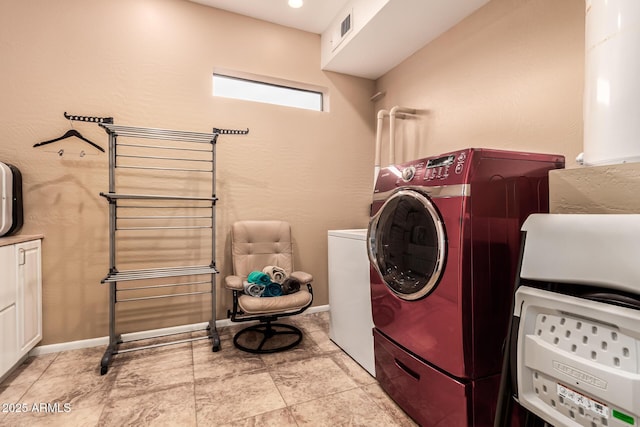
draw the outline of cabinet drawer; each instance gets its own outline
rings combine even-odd
[[[376,377],[384,390],[413,418],[422,426],[473,427],[492,427],[494,418],[500,378],[500,374],[466,382],[462,382],[412,355],[374,329]]]
[[[469,425],[468,402],[467,397],[471,391],[469,384],[461,383],[437,370],[406,352],[374,329],[375,366],[377,379],[384,390],[403,410],[421,425],[432,426],[465,427]]]

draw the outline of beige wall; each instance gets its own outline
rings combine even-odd
[[[567,167],[575,166],[575,157],[582,149],[582,102],[584,63],[584,0],[493,0],[433,42],[429,44],[377,81],[377,90],[387,94],[376,103],[376,111],[396,105],[417,108],[421,113],[417,119],[399,122],[396,138],[405,142],[396,151],[396,163],[467,147],[481,147],[564,154],[567,159]],[[383,147],[382,165],[387,165],[388,153]]]
[[[44,344],[107,335],[107,288],[99,283],[108,270],[106,202],[97,194],[107,189],[107,157],[72,139],[50,147],[32,148],[34,143],[63,134],[69,127],[61,113],[113,116],[118,124],[171,128],[207,132],[213,127],[251,128],[249,136],[221,138],[218,147],[217,261],[223,275],[229,273],[228,226],[237,219],[284,218],[293,223],[297,267],[315,274],[316,305],[327,303],[326,230],[366,227],[370,193],[375,111],[397,105],[419,108],[420,117],[399,123],[397,139],[404,142],[396,151],[397,162],[472,146],[565,154],[568,167],[576,167],[574,158],[582,149],[582,99],[584,64],[584,2],[580,0],[494,0],[374,83],[368,80],[320,71],[320,36],[227,13],[182,0],[66,0],[59,2],[31,0],[3,3],[0,18],[0,53],[3,57],[0,84],[0,160],[17,165],[24,172],[25,224],[21,234],[44,233],[43,256],[44,292]],[[211,72],[219,67],[328,88],[331,111],[320,113],[211,97]],[[142,306],[127,306],[122,315],[121,331],[207,321],[206,301],[197,300]],[[94,124],[73,123],[76,129],[106,147],[107,135]],[[229,294],[219,291],[219,319],[230,305]],[[386,93],[373,107],[368,98],[377,90]],[[161,312],[162,321],[148,321]],[[63,158],[54,152],[63,147]],[[388,159],[385,145],[382,162]],[[89,155],[79,157],[81,148]]]
[[[62,113],[96,116],[113,116],[118,124],[209,132],[213,126],[228,128],[251,128],[248,137],[221,137],[218,146],[217,262],[223,276],[230,273],[228,232],[231,222],[240,219],[287,219],[293,224],[297,267],[315,275],[315,305],[327,304],[327,229],[361,228],[367,224],[373,157],[373,106],[369,99],[374,90],[373,81],[320,71],[320,36],[212,9],[183,0],[28,0],[3,2],[0,11],[0,139],[0,160],[17,165],[23,173],[25,224],[21,234],[43,233],[44,344],[108,335],[107,287],[99,283],[108,270],[107,233],[107,203],[97,194],[108,189],[107,157],[74,138],[48,147],[32,148],[34,143],[59,136],[70,128]],[[330,112],[321,113],[212,97],[212,74],[216,67],[326,87],[330,98]],[[134,306],[122,306],[120,332],[209,320],[205,302],[183,300]],[[74,122],[74,128],[106,148],[107,136],[97,125]],[[219,292],[218,317],[224,318],[231,301],[227,292]],[[160,313],[161,321],[148,321]],[[55,152],[64,148],[63,158]]]
[[[549,175],[550,179],[550,212],[558,214],[635,214],[640,213],[640,200],[637,196],[640,192],[640,163],[635,163],[622,164],[579,168],[551,171]]]

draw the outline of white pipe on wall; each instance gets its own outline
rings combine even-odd
[[[397,106],[393,106],[389,112],[390,122],[389,151],[389,164],[395,164],[395,122],[396,118],[400,119],[404,119],[407,117],[401,113],[412,114],[417,114],[415,109]]]
[[[584,163],[588,165],[601,165],[640,161],[640,59],[640,0],[586,0],[585,45],[584,140]]]
[[[389,111],[384,109],[380,109],[377,114],[376,142],[375,150],[374,173],[374,188],[381,165],[381,156],[382,136],[384,117],[389,116]]]
[[[382,109],[378,111],[377,116],[376,141],[375,151],[374,172],[374,189],[381,166],[382,135],[383,131],[385,117],[390,117],[389,155],[388,164],[392,166],[395,162],[395,119],[405,119],[407,114],[416,114],[416,110],[414,109],[397,106],[393,106],[390,110]]]

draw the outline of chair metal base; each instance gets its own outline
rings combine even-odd
[[[235,334],[233,341],[235,347],[243,351],[256,354],[262,354],[273,353],[288,350],[298,345],[302,340],[302,334],[301,330],[293,326],[286,324],[266,322],[247,327]],[[283,341],[283,343],[272,346],[268,344]],[[250,344],[255,344],[257,345],[247,346]],[[240,342],[247,341],[244,343]]]

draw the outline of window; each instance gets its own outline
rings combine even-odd
[[[323,93],[320,91],[309,90],[277,84],[268,83],[254,80],[213,73],[213,95],[217,96],[286,106],[317,111],[323,111]]]

